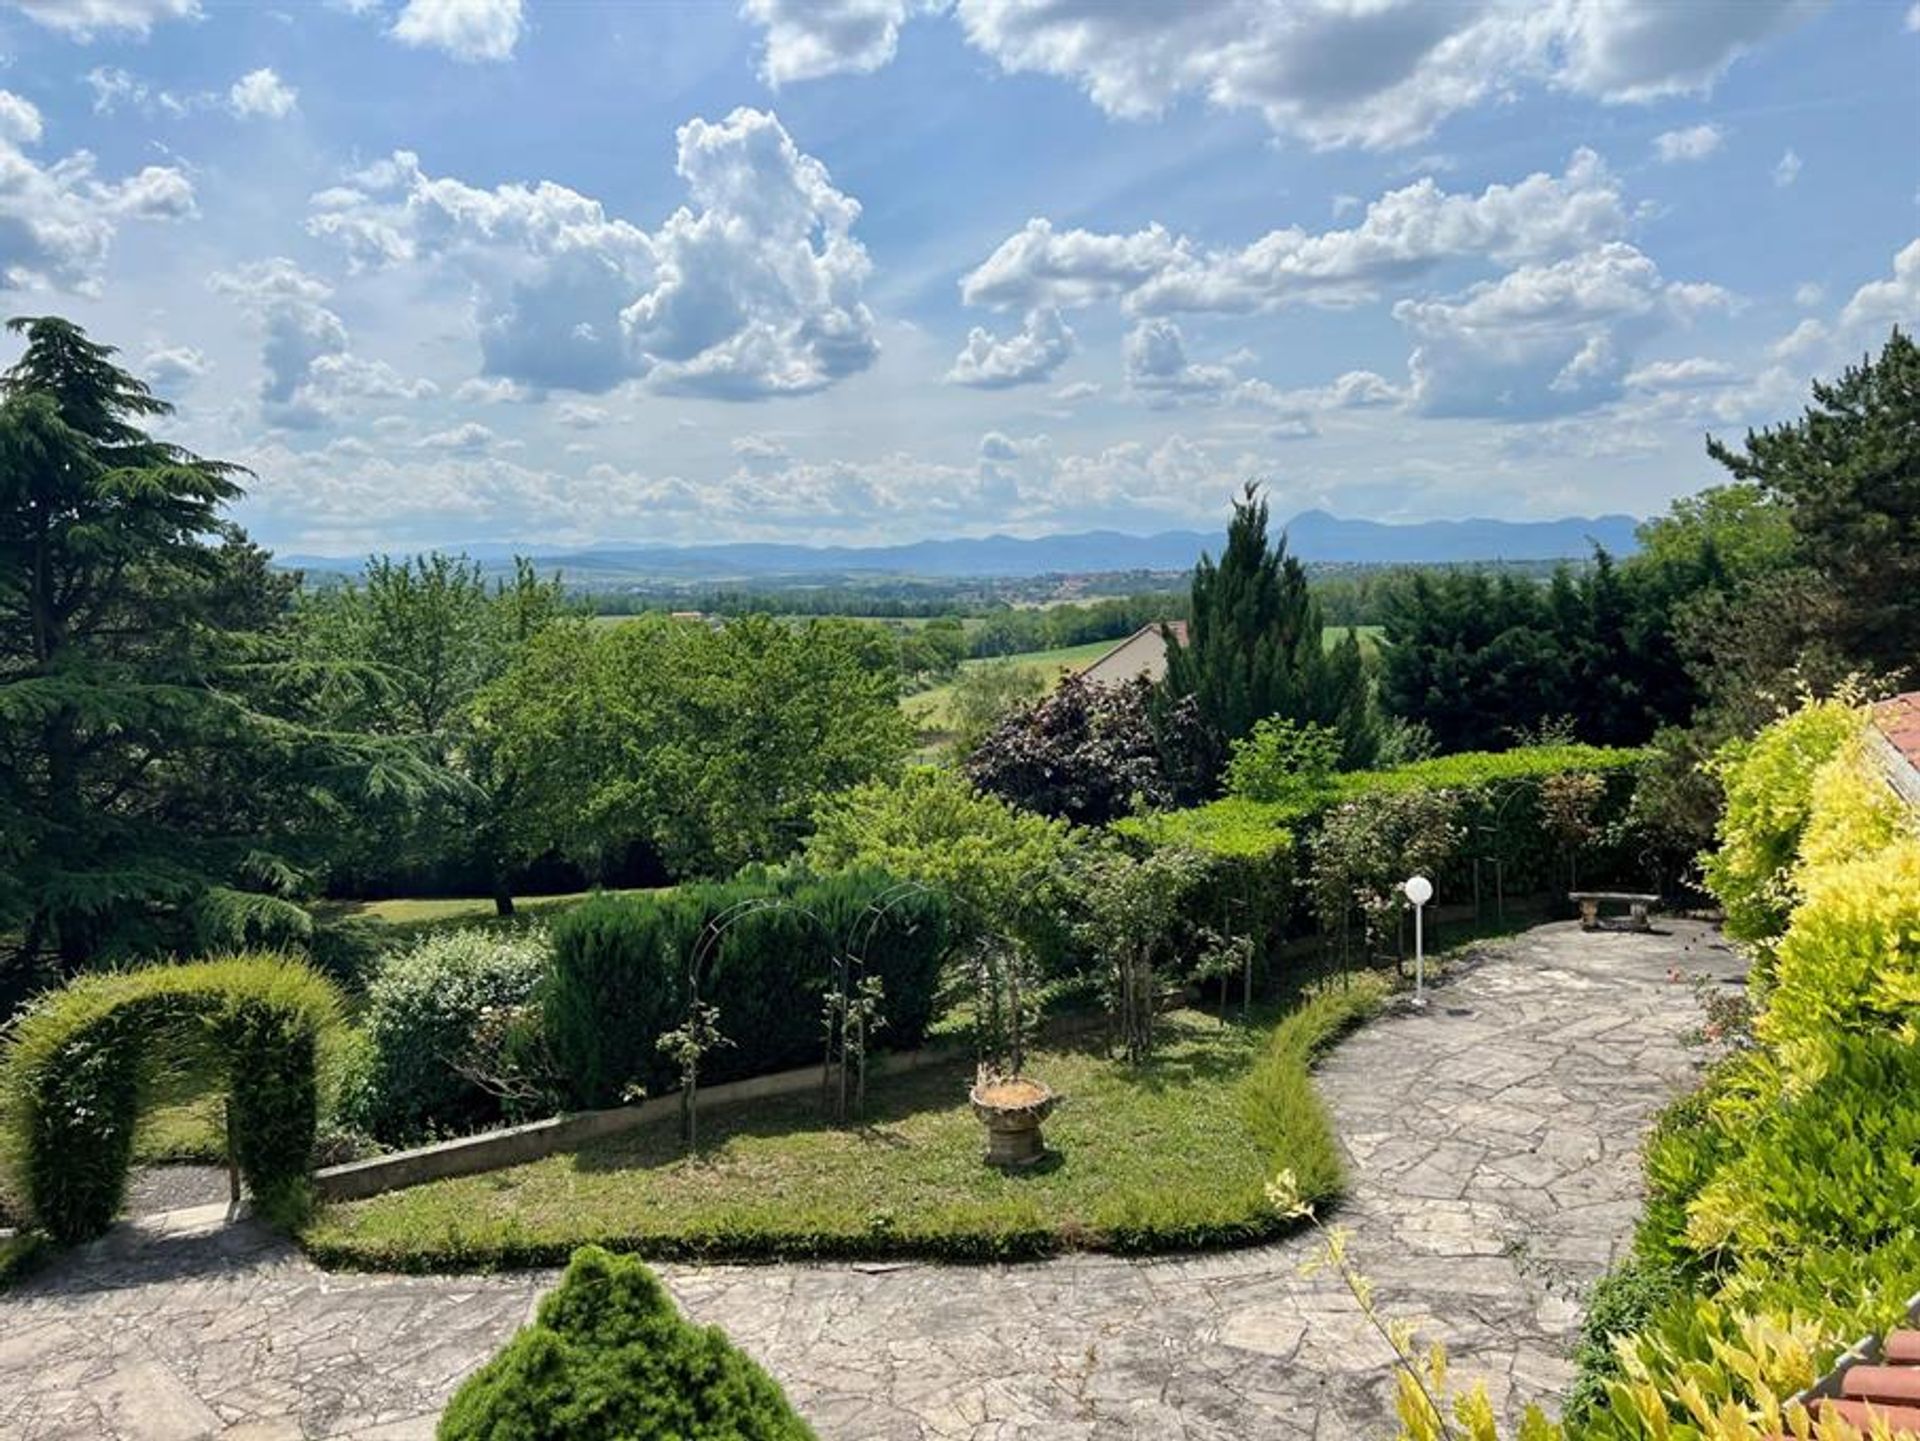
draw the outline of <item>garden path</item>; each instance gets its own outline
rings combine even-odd
[[[1699,1021],[1694,995],[1668,978],[1673,968],[1731,979],[1741,966],[1708,927],[1676,920],[1652,936],[1551,925],[1485,947],[1436,989],[1424,1014],[1400,1008],[1348,1039],[1322,1065],[1318,1079],[1352,1159],[1352,1194],[1338,1214],[1385,1310],[1420,1320],[1451,1344],[1457,1374],[1483,1377],[1505,1408],[1564,1390],[1580,1292],[1626,1243],[1638,1209],[1637,1147],[1652,1112],[1691,1080],[1699,1058],[1682,1039]],[[1119,1441],[1124,1438],[1341,1440],[1391,1434],[1388,1358],[1334,1275],[1300,1273],[1315,1243],[1304,1235],[1276,1245],[1214,1255],[1137,1260],[1090,1254],[1012,1266],[869,1265],[665,1266],[661,1273],[694,1319],[717,1323],[767,1366],[827,1441]],[[521,1325],[554,1273],[420,1278],[322,1273],[280,1239],[215,1207],[124,1225],[0,1298],[0,1437],[149,1441],[426,1438],[453,1387]]]

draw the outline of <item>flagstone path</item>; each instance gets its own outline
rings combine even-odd
[[[1385,1311],[1418,1319],[1450,1343],[1457,1373],[1484,1377],[1505,1409],[1563,1391],[1582,1290],[1627,1243],[1638,1208],[1637,1145],[1654,1110],[1693,1080],[1700,1058],[1682,1039],[1700,1021],[1693,995],[1671,970],[1736,979],[1741,965],[1707,926],[1673,920],[1652,936],[1550,925],[1486,947],[1435,990],[1424,1014],[1398,1008],[1343,1043],[1320,1068],[1318,1080],[1352,1160],[1352,1193],[1337,1215]],[[664,1266],[661,1274],[695,1320],[718,1323],[774,1373],[827,1441],[1239,1441],[1243,1437],[1345,1441],[1392,1434],[1388,1358],[1336,1276],[1300,1272],[1315,1243],[1305,1235],[1272,1246],[1203,1256],[1134,1260],[1089,1254],[1012,1266],[884,1265]],[[327,1274],[254,1222],[228,1223],[220,1204],[125,1224],[0,1296],[0,1437],[155,1441],[427,1438],[450,1391],[523,1323],[555,1273],[423,1278]]]

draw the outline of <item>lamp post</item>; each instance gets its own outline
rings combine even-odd
[[[1416,983],[1416,990],[1413,1005],[1417,1008],[1425,1007],[1424,982],[1423,910],[1425,904],[1433,898],[1433,886],[1426,876],[1416,874],[1402,883],[1402,890],[1415,911]]]

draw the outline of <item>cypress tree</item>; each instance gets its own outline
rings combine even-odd
[[[1186,645],[1168,639],[1168,668],[1161,687],[1159,713],[1166,717],[1185,701],[1197,715],[1208,746],[1201,767],[1208,776],[1217,776],[1231,742],[1248,734],[1256,722],[1271,716],[1341,728],[1345,750],[1342,761],[1349,766],[1370,762],[1375,742],[1373,727],[1356,719],[1370,716],[1366,680],[1356,641],[1329,655],[1323,645],[1323,619],[1301,563],[1287,552],[1286,536],[1269,542],[1267,503],[1251,481],[1234,504],[1234,514],[1219,563],[1204,554],[1194,573]]]

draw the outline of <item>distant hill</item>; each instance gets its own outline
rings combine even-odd
[[[978,538],[932,539],[901,545],[868,547],[741,543],[678,547],[606,543],[583,549],[490,542],[446,548],[491,563],[524,553],[582,583],[630,576],[719,581],[815,575],[883,574],[934,578],[1015,577],[1060,573],[1185,570],[1205,551],[1219,553],[1222,534],[1176,530],[1145,536],[1093,530],[1025,539],[1001,535]],[[1541,521],[1508,521],[1482,518],[1400,524],[1341,518],[1316,509],[1296,516],[1285,526],[1293,553],[1308,561],[1394,563],[1533,561],[1586,557],[1596,542],[1618,556],[1634,552],[1636,519],[1623,515]],[[361,558],[286,554],[277,558],[282,566],[317,571],[357,570]]]

